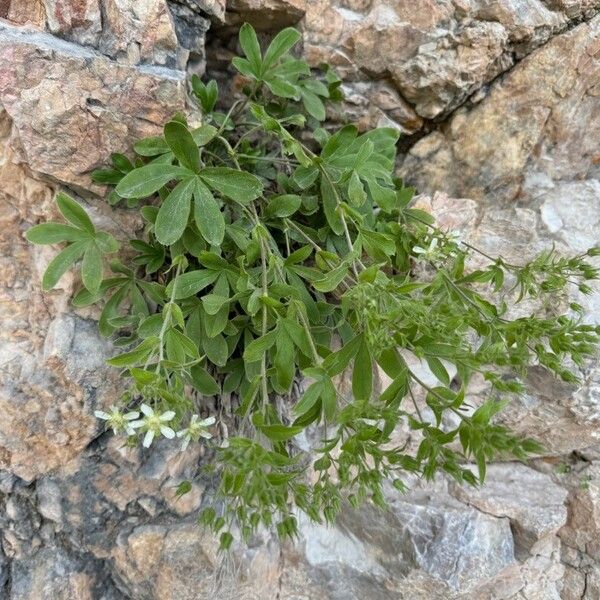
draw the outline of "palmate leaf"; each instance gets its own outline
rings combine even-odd
[[[244,23],[240,29],[239,36],[240,45],[246,57],[251,68],[251,72],[257,79],[262,75],[262,57],[259,43],[255,31],[248,23]]]

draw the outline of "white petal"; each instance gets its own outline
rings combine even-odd
[[[132,428],[138,428],[142,427],[145,423],[145,421],[143,420],[138,420],[130,423],[129,426]]]
[[[181,437],[187,434],[188,434],[188,429],[185,429],[178,431],[176,434],[177,437]]]
[[[125,428],[125,433],[129,436],[135,435],[136,433],[134,429],[128,426],[126,427]]]
[[[182,452],[186,450],[190,442],[191,438],[190,436],[186,436],[183,441],[181,446],[181,450]]]
[[[195,424],[198,419],[198,415],[196,414],[191,415],[190,424]]]
[[[427,251],[423,248],[419,246],[415,246],[413,249],[413,252],[417,254],[427,253],[425,252]]]
[[[141,412],[145,415],[149,417],[153,416],[154,412],[152,408],[145,404],[141,404],[140,407]]]
[[[153,440],[154,436],[154,432],[150,429],[145,435],[143,442],[143,446],[147,448],[150,446]]]
[[[200,421],[198,424],[206,427],[207,426],[213,425],[216,421],[216,420],[214,416],[212,416]]]
[[[213,437],[211,433],[204,431],[202,431],[198,434],[202,437],[206,439],[210,439]]]
[[[175,437],[175,433],[174,430],[169,427],[165,426],[161,426],[160,430],[164,437],[171,439]]]
[[[94,414],[97,418],[105,420],[109,420],[111,417],[111,415],[103,411],[97,410],[93,412],[95,413]]]
[[[139,416],[139,412],[135,411],[131,411],[133,412],[129,412],[123,415],[123,418],[126,420],[130,420],[137,419]]]
[[[176,413],[173,411],[168,411],[160,415],[159,419],[164,422],[172,420],[175,416]]]
[[[438,239],[434,237],[430,244],[429,249],[430,253],[433,249],[434,251],[438,244]]]

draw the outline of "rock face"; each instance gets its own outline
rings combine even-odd
[[[0,600],[330,599],[423,600],[598,600],[600,591],[600,367],[586,364],[579,388],[557,383],[538,369],[529,373],[530,392],[512,403],[502,417],[509,426],[544,443],[546,454],[528,463],[491,464],[485,488],[464,489],[440,479],[430,484],[414,481],[405,495],[389,490],[390,511],[347,511],[332,529],[302,522],[299,543],[282,547],[268,534],[224,558],[194,521],[210,483],[195,479],[192,492],[177,500],[176,485],[197,475],[200,450],[182,453],[166,440],[147,451],[126,450],[116,438],[101,433],[92,411],[110,405],[120,393],[118,374],[103,364],[113,349],[97,335],[94,310],[74,311],[68,299],[78,282],[66,275],[56,291],[43,295],[38,282],[53,250],[29,246],[22,235],[29,226],[54,215],[53,195],[62,186],[81,196],[96,222],[125,240],[141,225],[124,210],[116,217],[88,176],[111,152],[126,150],[135,138],[155,133],[173,113],[188,109],[185,71],[203,73],[205,60],[221,66],[220,44],[244,19],[253,23],[265,37],[290,24],[303,31],[305,55],[314,65],[328,60],[344,78],[345,103],[330,119],[396,127],[403,132],[398,173],[420,191],[417,204],[484,250],[518,263],[554,243],[561,252],[580,252],[600,242],[600,2],[596,0],[273,0],[0,0],[0,456]],[[599,320],[600,295],[580,299],[589,321]],[[479,402],[487,389],[475,381],[471,401]],[[204,50],[208,29],[216,27],[209,50]]]

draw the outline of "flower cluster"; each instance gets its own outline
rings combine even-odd
[[[98,410],[94,413],[96,417],[107,422],[107,426],[112,429],[114,434],[125,433],[129,436],[136,434],[137,430],[144,432],[143,446],[147,448],[151,445],[154,438],[161,435],[168,439],[172,439],[176,437],[182,438],[181,451],[185,451],[191,441],[197,442],[200,438],[208,439],[212,438],[212,434],[207,429],[216,422],[215,416],[200,420],[197,414],[192,415],[188,427],[176,432],[169,424],[177,414],[173,410],[162,412],[156,411],[146,404],[140,404],[140,410],[143,414],[142,419],[139,412],[135,411],[124,413],[113,405],[108,412]]]

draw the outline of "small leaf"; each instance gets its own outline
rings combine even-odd
[[[254,28],[248,23],[244,23],[240,29],[239,36],[240,45],[252,69],[252,73],[258,78],[261,76],[262,64],[262,57],[259,43]]]
[[[45,292],[55,287],[61,277],[83,254],[89,242],[83,241],[78,241],[68,246],[57,255],[49,264],[43,276],[42,285]]]
[[[198,270],[190,271],[178,276],[177,278],[169,283],[166,289],[166,293],[169,297],[172,294],[173,286],[177,286],[173,299],[184,299],[193,296],[208,286],[216,280],[220,273],[215,271],[203,269]]]
[[[275,343],[277,335],[277,330],[273,330],[249,343],[244,352],[244,360],[247,362],[253,362],[261,359],[264,353]]]
[[[343,263],[328,273],[322,278],[313,282],[312,283],[313,287],[319,291],[326,293],[335,290],[345,278],[348,271],[348,266]]]
[[[160,207],[156,220],[155,227],[155,234],[158,241],[162,244],[166,246],[173,244],[179,240],[188,224],[192,195],[196,185],[196,178],[189,177],[180,182],[169,194]]]
[[[271,42],[265,54],[263,65],[265,72],[269,69],[299,41],[302,37],[299,31],[293,28],[289,27],[279,32]]]
[[[428,365],[431,371],[438,380],[445,385],[450,385],[450,378],[448,373],[445,367],[441,361],[437,357],[431,356],[427,356],[426,359]]]
[[[328,355],[323,362],[322,366],[327,371],[328,375],[332,377],[344,371],[350,362],[357,353],[364,339],[360,333],[351,340],[343,345],[339,350]]]
[[[178,121],[169,121],[164,128],[164,137],[171,150],[181,165],[197,173],[199,165],[199,152],[198,147],[192,135],[186,126]]]
[[[364,188],[362,183],[356,171],[353,171],[349,182],[348,193],[351,205],[359,207],[363,205],[367,198],[367,195]]]
[[[276,441],[287,441],[305,429],[301,426],[291,426],[287,427],[283,425],[261,425],[257,426],[264,435],[270,439]]]
[[[68,221],[76,227],[93,235],[95,234],[95,228],[91,220],[82,206],[67,195],[63,193],[58,193],[56,200],[60,211],[67,221]]]
[[[135,152],[141,156],[149,157],[156,156],[169,152],[170,148],[166,141],[163,137],[148,137],[138,141],[134,145]]]
[[[89,234],[73,226],[60,223],[44,223],[31,227],[26,233],[26,239],[32,243],[41,245],[58,243],[63,242],[73,242],[89,238]]]
[[[217,129],[211,125],[203,125],[191,131],[191,133],[194,141],[197,146],[203,146],[209,143],[218,133]]]
[[[286,194],[284,195],[276,196],[271,198],[264,212],[265,218],[279,217],[281,218],[290,216],[296,212],[300,207],[303,199],[300,196],[291,194]]]
[[[260,180],[252,174],[225,167],[208,167],[201,170],[199,175],[205,183],[225,196],[241,203],[248,203],[260,196],[263,190],[263,186]]]
[[[100,287],[102,280],[102,258],[101,253],[98,247],[95,243],[90,243],[86,249],[83,256],[81,271],[83,285],[93,294],[97,293]]]
[[[133,350],[119,355],[107,360],[107,363],[116,367],[123,367],[132,366],[138,364],[143,364],[148,357],[152,352],[156,351],[159,341],[157,337],[152,337],[144,340]]]
[[[195,365],[190,370],[190,375],[194,386],[202,395],[211,396],[216,395],[220,393],[220,387],[213,377],[209,373],[205,368],[200,365]]]
[[[223,241],[225,233],[225,220],[218,203],[208,188],[196,177],[194,192],[194,219],[202,236],[208,244],[220,246]]]
[[[116,192],[123,198],[144,198],[153,194],[173,179],[180,179],[185,177],[189,177],[192,173],[187,169],[182,167],[164,164],[149,164],[135,169],[126,175],[119,183],[116,188]]]

